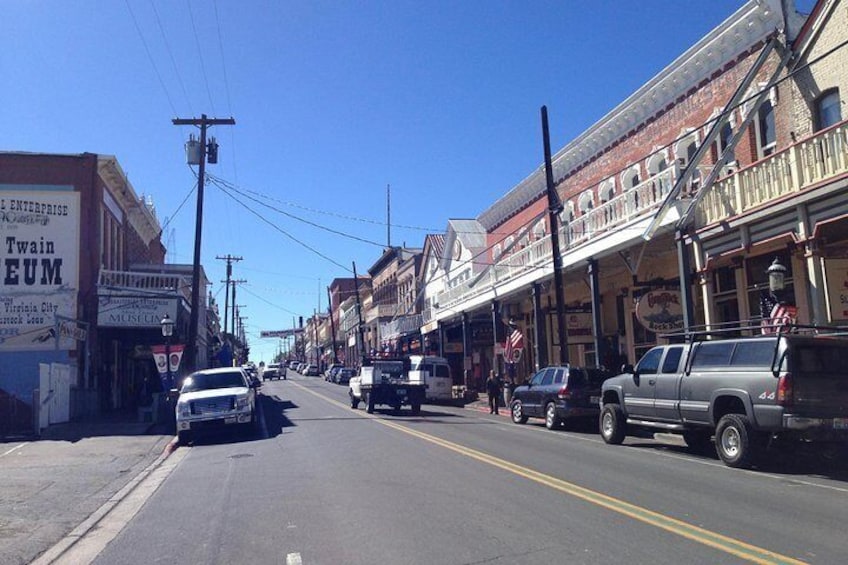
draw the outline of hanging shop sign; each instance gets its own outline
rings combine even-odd
[[[77,316],[77,299],[79,268],[79,249],[80,195],[69,187],[57,186],[55,190],[40,190],[37,186],[30,190],[5,190],[0,185],[0,351],[31,350],[75,349],[76,339],[59,335],[57,345],[56,316],[71,318]]]
[[[170,362],[170,372],[174,374],[178,373],[179,368],[184,349],[184,344],[173,344],[169,346],[163,345],[154,345],[150,347],[152,351],[157,370],[161,375],[165,375],[169,371],[165,363]]]
[[[652,290],[642,295],[637,301],[635,314],[638,321],[648,330],[655,333],[668,333],[683,330],[684,324],[681,296],[680,290]]]
[[[825,259],[825,267],[827,279],[828,296],[831,315],[832,322],[840,322],[848,320],[848,259]]]

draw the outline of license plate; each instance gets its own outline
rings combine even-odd
[[[397,395],[401,396],[406,395],[406,389],[397,389]]]
[[[600,397],[598,396],[590,396],[590,403],[593,404],[599,404],[600,402]]]
[[[224,423],[226,424],[230,424],[237,423],[237,417],[229,417],[224,419]]]
[[[848,429],[848,418],[834,418],[833,421],[833,428],[836,429]]]

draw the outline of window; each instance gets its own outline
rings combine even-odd
[[[544,377],[547,370],[542,370],[535,374],[532,378],[530,382],[531,387],[532,386],[537,386],[541,384],[542,380]]]
[[[719,267],[712,273],[714,294],[713,295],[713,301],[715,312],[716,322],[721,323],[735,322],[739,321],[739,307],[737,294],[736,273],[737,269],[732,266]]]
[[[776,144],[775,119],[773,106],[770,100],[765,100],[758,111],[757,122],[757,139],[758,157],[762,158],[772,154],[775,150]]]
[[[692,364],[693,369],[697,368],[723,366],[729,365],[734,346],[734,342],[718,342],[714,343],[701,343],[696,350]]]
[[[731,359],[731,365],[740,366],[770,366],[774,358],[777,344],[774,340],[770,340],[742,342],[738,343]]]
[[[578,207],[581,213],[585,213],[594,208],[593,195],[591,191],[585,191],[578,197]]]
[[[667,164],[666,159],[662,151],[661,153],[656,153],[649,158],[646,165],[648,172],[648,176],[654,176],[663,171],[667,168]]]
[[[621,178],[623,187],[625,191],[633,188],[640,184],[640,173],[638,167],[634,166],[629,169],[623,173]]]
[[[533,232],[535,239],[540,239],[544,237],[546,232],[546,222],[544,218],[542,218],[534,225]]]
[[[544,376],[540,384],[543,386],[551,385],[553,382],[555,371],[554,369],[548,369],[544,371]]]
[[[555,373],[554,382],[554,384],[561,384],[563,383],[564,373],[564,369],[557,369]]]
[[[598,190],[598,195],[600,202],[604,203],[612,200],[615,194],[615,185],[613,179],[609,179],[603,182],[602,182]]]
[[[729,146],[733,136],[733,129],[730,123],[726,122],[722,127],[714,143],[715,159],[716,164],[717,164],[723,153]],[[733,151],[729,151],[725,158],[724,162],[722,164],[735,162],[735,155]]]
[[[679,364],[683,351],[683,347],[672,347],[668,349],[662,367],[662,373],[678,373]]]
[[[494,245],[492,253],[493,255],[493,259],[496,260],[501,256],[502,252],[502,248],[500,243]]]
[[[647,352],[638,363],[637,371],[641,374],[656,374],[659,368],[660,362],[663,352],[663,348],[654,348]]]
[[[838,89],[830,89],[821,95],[815,103],[816,123],[817,128],[816,131],[822,130],[834,125],[842,121],[840,100]]]

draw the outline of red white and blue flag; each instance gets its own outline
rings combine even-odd
[[[797,314],[797,307],[788,304],[784,304],[769,296],[761,297],[760,305],[762,314],[761,331],[762,334],[772,334],[788,327],[796,322]]]
[[[506,341],[504,349],[504,361],[507,363],[515,363],[519,361],[524,347],[524,340],[523,335],[519,329],[514,329]]]

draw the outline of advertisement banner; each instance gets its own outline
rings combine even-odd
[[[35,350],[56,350],[56,316],[76,318],[79,269],[79,228],[80,216],[79,193],[59,187],[55,190],[3,190],[0,185],[0,351]],[[70,337],[59,339],[59,349],[74,349],[77,342]]]
[[[159,373],[163,375],[167,374],[166,361],[167,351],[170,355],[170,370],[172,374],[177,374],[181,361],[184,349],[184,345],[180,344],[175,344],[168,347],[164,345],[153,345],[151,348],[156,366]]]

